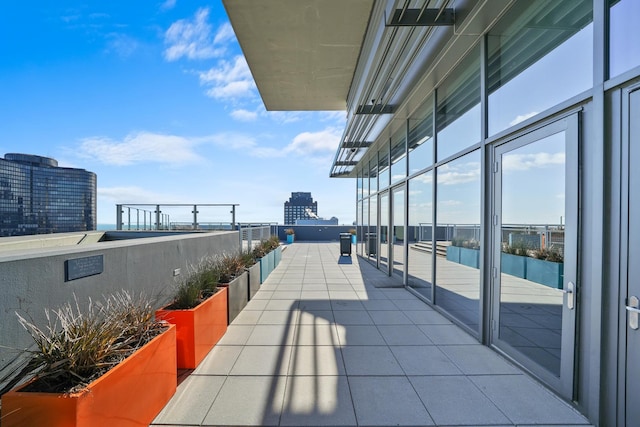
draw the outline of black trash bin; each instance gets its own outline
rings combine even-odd
[[[340,256],[345,255],[350,256],[351,254],[351,234],[349,233],[340,233]]]

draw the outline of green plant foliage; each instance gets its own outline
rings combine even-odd
[[[290,228],[286,229],[284,231],[286,235],[294,235],[295,233],[294,229]]]
[[[29,332],[35,343],[36,349],[27,351],[30,360],[11,383],[15,384],[33,376],[37,379],[26,387],[26,391],[57,392],[62,393],[79,391],[130,355],[146,343],[166,329],[166,324],[154,320],[154,308],[144,296],[133,297],[125,291],[113,295],[104,297],[104,301],[98,302],[89,301],[87,308],[83,310],[76,299],[74,304],[69,303],[56,310],[45,310],[47,325],[41,328],[18,314],[19,323]]]
[[[167,308],[172,309],[189,309],[195,307],[207,298],[215,293],[222,274],[221,268],[217,258],[208,256],[202,258],[197,265],[188,267],[188,272],[185,278],[179,281],[176,287],[172,302]]]
[[[220,275],[220,283],[230,283],[233,279],[244,271],[244,262],[242,256],[238,255],[224,254],[226,255],[222,255],[219,261]]]
[[[553,262],[560,263],[564,262],[564,258],[562,253],[558,249],[553,246],[546,248],[542,248],[532,251],[532,255],[534,258],[548,261]]]
[[[528,256],[531,249],[524,241],[520,240],[515,240],[512,245],[507,244],[503,245],[503,252],[514,255],[523,256]]]

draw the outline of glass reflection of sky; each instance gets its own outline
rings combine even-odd
[[[637,66],[640,66],[640,28],[638,25],[638,18],[640,18],[640,1],[636,0],[621,0],[614,5],[610,11],[610,76],[614,77]]]

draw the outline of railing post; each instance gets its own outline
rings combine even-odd
[[[235,228],[235,224],[236,220],[235,219],[236,215],[235,208],[237,206],[233,205],[232,206],[232,212],[231,210],[232,216],[231,229],[234,230]]]
[[[128,220],[128,225],[127,229],[130,230],[131,230],[131,209],[132,208],[128,207],[127,208],[128,216],[127,214]]]
[[[198,225],[197,214],[198,214],[197,205],[193,205],[193,212],[192,210],[193,216],[193,230],[197,230],[198,229]]]
[[[156,209],[154,213],[156,214],[156,218],[155,223],[156,230],[160,230],[161,224],[161,216],[160,205],[156,205]]]
[[[122,208],[122,204],[117,204],[116,207],[116,230],[122,230],[122,212],[123,214]]]

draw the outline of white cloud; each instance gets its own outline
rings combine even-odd
[[[191,59],[206,59],[221,56],[225,51],[224,47],[215,48],[215,41],[216,37],[212,36],[212,27],[208,22],[209,8],[201,8],[196,13],[192,20],[184,19],[174,22],[165,33],[165,43],[167,47],[164,53],[165,59],[169,61],[174,61],[184,57]]]
[[[202,161],[201,157],[194,151],[194,146],[198,144],[201,140],[172,135],[157,134],[148,132],[131,133],[120,141],[113,140],[107,137],[94,137],[86,138],[81,142],[78,153],[81,157],[96,159],[104,164],[124,166],[143,163],[157,163],[171,165],[184,165]]]
[[[557,165],[565,165],[565,153],[560,152],[556,153],[551,153],[539,152],[541,153],[523,154],[508,154],[503,157],[503,169],[506,172],[521,171],[532,169],[546,168]]]
[[[107,34],[107,46],[106,51],[109,53],[113,52],[122,58],[126,58],[129,57],[138,49],[139,45],[138,41],[131,37],[124,34],[115,33]]]
[[[439,168],[437,179],[439,185],[455,185],[473,182],[476,181],[479,183],[480,177],[480,164],[476,162],[469,162],[469,163],[451,166],[452,165],[445,165]]]
[[[218,44],[222,44],[231,41],[235,39],[235,34],[231,25],[229,22],[224,22],[218,29],[214,38],[214,43]]]
[[[284,150],[288,152],[295,152],[301,154],[310,154],[318,152],[335,152],[341,139],[341,132],[336,128],[329,128],[318,132],[304,132],[296,136],[293,140]]]
[[[288,124],[298,122],[302,120],[306,115],[307,117],[309,113],[290,111],[270,111],[265,114],[273,120],[279,123],[284,124]]]
[[[250,111],[243,109],[239,109],[231,112],[231,117],[238,121],[249,122],[255,121],[258,117],[258,113],[255,111]]]
[[[519,115],[513,120],[508,125],[513,126],[528,119],[529,118],[534,116],[538,114],[538,112],[537,111],[533,111],[531,112],[523,115]]]
[[[200,83],[206,86],[211,86],[206,95],[217,99],[237,98],[253,96],[255,92],[255,84],[247,63],[243,55],[238,55],[231,61],[221,60],[216,67],[209,69],[208,71],[199,73]]]
[[[161,4],[160,9],[164,11],[170,10],[174,8],[176,4],[176,0],[166,0]]]

